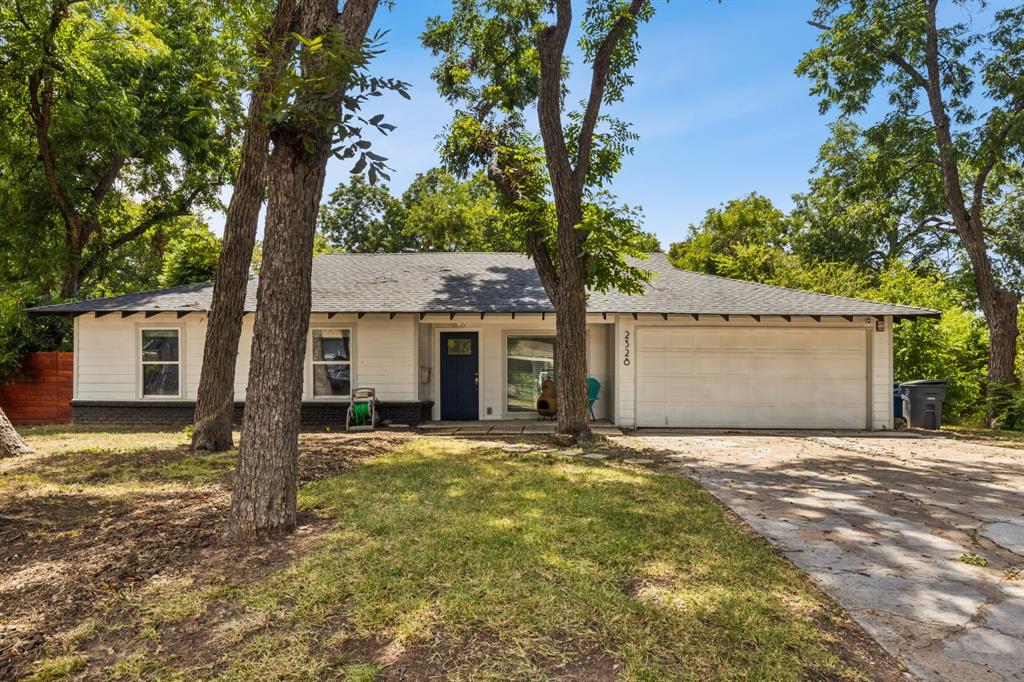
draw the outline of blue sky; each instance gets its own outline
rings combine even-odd
[[[658,5],[654,20],[640,29],[641,55],[634,72],[636,82],[624,101],[606,112],[632,122],[641,139],[611,188],[622,202],[644,208],[646,230],[656,233],[664,247],[685,237],[688,224],[699,221],[707,209],[754,191],[770,197],[780,208],[790,208],[792,194],[804,190],[819,147],[827,135],[827,119],[819,115],[816,100],[808,94],[809,82],[792,73],[802,53],[814,45],[816,30],[807,25],[813,3],[757,0],[685,0]],[[429,76],[435,60],[418,42],[426,17],[449,12],[448,0],[396,0],[394,9],[379,12],[374,28],[388,30],[386,52],[375,62],[374,72],[411,82],[411,102],[396,95],[375,99],[366,114],[382,113],[398,128],[387,138],[373,137],[374,148],[395,168],[390,185],[393,194],[401,194],[416,174],[436,165],[438,137],[451,116],[451,108],[438,97]],[[325,195],[346,177],[350,164],[331,160]],[[211,224],[220,233],[223,216],[211,216]],[[578,101],[586,92],[576,88],[570,101]],[[576,74],[583,77],[585,65],[576,64]],[[585,85],[582,77],[572,83]]]

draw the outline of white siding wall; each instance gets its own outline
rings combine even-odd
[[[631,429],[635,424],[635,392],[636,340],[636,322],[629,316],[618,316],[614,326],[614,384],[616,392],[615,403],[615,424]]]
[[[354,338],[354,386],[376,386],[380,400],[437,399],[436,336],[440,329],[461,329],[480,332],[481,374],[481,419],[503,419],[505,415],[505,337],[509,332],[554,334],[554,322],[551,316],[542,321],[537,315],[523,315],[514,320],[499,316],[453,323],[445,316],[429,316],[423,323],[414,315],[367,315],[363,318],[339,315],[329,320],[325,314],[313,315],[310,326],[352,327]],[[98,318],[88,314],[76,318],[75,398],[81,400],[139,400],[139,329],[168,326],[181,330],[183,399],[193,400],[197,391],[207,316],[193,313],[179,320],[173,313],[146,318],[139,313],[122,319],[117,313]],[[601,399],[594,408],[599,418],[611,418],[624,428],[635,425],[637,326],[724,325],[722,318],[712,317],[698,321],[675,315],[666,323],[660,316],[641,315],[638,322],[630,316],[609,317],[606,325],[600,316],[592,316],[588,328],[588,372],[602,383]],[[875,319],[857,317],[852,324],[840,318],[825,318],[818,324],[807,318],[795,318],[789,323],[765,316],[759,324],[748,318],[734,316],[726,326],[850,326],[869,329],[870,412],[872,429],[893,428],[891,403],[892,365],[892,318],[886,318],[883,331],[875,331]],[[243,400],[247,384],[254,315],[245,315],[236,369],[236,399]],[[420,383],[420,366],[430,366],[429,383]],[[305,381],[311,376],[307,349]],[[627,333],[629,345],[629,365],[625,364]],[[304,393],[307,400],[312,397],[308,385]]]
[[[90,400],[134,400],[142,397],[139,382],[139,335],[141,329],[158,328],[179,329],[182,387],[182,399],[194,399],[202,357],[202,345],[205,333],[205,316],[193,315],[180,319],[174,314],[167,313],[145,318],[141,313],[124,318],[117,313],[97,318],[93,315],[83,315],[76,319],[78,334],[76,341],[77,350],[75,360],[76,384],[75,399]]]
[[[870,331],[871,347],[871,382],[872,426],[874,430],[894,429],[892,384],[893,380],[893,358],[892,353],[893,331],[892,317],[886,317],[884,323],[884,331]]]
[[[593,407],[596,419],[604,419],[609,418],[611,397],[608,375],[608,325],[598,324],[592,324],[587,326],[587,361],[588,375],[598,380],[601,385],[598,400]]]
[[[355,329],[354,350],[356,365],[354,376],[354,387],[371,387],[376,389],[377,397],[382,400],[401,401],[412,401],[418,399],[417,382],[418,370],[414,315],[401,315],[391,320],[387,315],[368,315],[357,322]]]
[[[76,377],[76,400],[140,400],[138,335],[141,328],[174,328],[180,331],[183,385],[181,400],[194,400],[198,389],[207,320],[205,315],[191,314],[179,320],[173,312],[146,318],[140,313],[123,319],[118,313],[104,316],[83,315],[76,319],[77,330],[75,367]],[[376,386],[379,399],[400,401],[417,399],[417,382],[418,369],[414,328],[415,316],[403,315],[392,320],[386,315],[369,315],[360,321],[353,316],[337,316],[329,321],[325,315],[313,315],[310,326],[348,327],[353,329],[355,363],[353,380],[356,386]],[[237,400],[244,400],[248,377],[254,315],[250,314],[244,317],[236,368],[235,395]],[[311,399],[309,350],[307,342],[304,399]]]

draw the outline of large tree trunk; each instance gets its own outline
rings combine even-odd
[[[586,384],[587,376],[586,349],[586,287],[581,273],[567,273],[564,266],[559,275],[562,287],[556,319],[557,398],[558,404],[558,432],[578,441],[590,437],[589,415]]]
[[[263,264],[259,282],[256,321],[238,464],[234,481],[229,531],[238,539],[251,539],[293,530],[296,518],[297,456],[305,350],[310,312],[313,239],[334,127],[321,124],[310,130],[285,129],[272,133],[273,149],[269,163],[269,191]],[[310,39],[336,27],[348,48],[361,47],[379,0],[347,0],[339,17],[332,0],[313,0],[300,6],[301,33]],[[322,109],[338,114],[345,88],[341,86],[334,95],[337,100],[325,103],[322,92],[312,94],[313,102],[302,101],[301,93],[294,107],[301,111]],[[309,63],[305,78],[319,77],[317,63]]]
[[[982,165],[973,181],[973,201],[969,207],[965,198],[957,150],[951,134],[950,121],[943,99],[939,31],[937,24],[937,0],[930,0],[926,5],[926,27],[925,76],[921,76],[928,101],[936,138],[944,194],[961,244],[970,262],[980,305],[985,316],[990,334],[988,381],[989,402],[987,419],[994,426],[995,401],[1002,395],[1001,387],[1019,385],[1015,370],[1016,345],[1019,332],[1017,322],[1019,299],[1014,293],[1001,287],[995,276],[985,237],[983,217],[983,203],[988,176],[995,163],[994,158]]]
[[[240,452],[232,499],[232,531],[238,537],[252,537],[294,529],[297,482],[297,438],[299,429],[306,339],[310,310],[310,280],[314,229],[325,173],[326,159],[307,159],[300,143],[276,143],[271,158],[269,197],[262,271],[259,282],[258,305],[252,351],[252,364],[247,391]]]
[[[1013,293],[1005,290],[999,290],[996,298],[991,304],[991,312],[986,313],[990,335],[989,370],[989,381],[995,384],[1018,384],[1015,365],[1017,340],[1019,336],[1018,317],[1019,301]]]
[[[31,454],[33,451],[25,442],[18,433],[4,412],[0,407],[0,458],[20,455]]]
[[[234,406],[234,381],[252,254],[255,245],[259,214],[264,198],[269,138],[269,132],[264,117],[267,100],[279,81],[291,46],[291,41],[285,42],[295,11],[295,0],[279,0],[267,38],[266,57],[270,60],[253,88],[248,111],[248,123],[242,145],[240,164],[225,222],[224,241],[215,279],[212,304],[208,322],[202,367],[195,411],[192,447],[198,450],[221,451],[231,449]]]

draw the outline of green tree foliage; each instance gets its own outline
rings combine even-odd
[[[1004,383],[1014,390],[1020,384],[1014,363],[1019,339],[1018,312],[1021,291],[1021,224],[1011,218],[1020,189],[1024,149],[1024,6],[1014,5],[993,11],[984,1],[960,0],[942,8],[937,0],[852,0],[819,0],[811,23],[821,31],[817,46],[804,55],[796,71],[812,80],[811,91],[819,100],[822,113],[837,110],[843,126],[856,119],[874,118],[853,145],[854,155],[846,160],[825,150],[830,162],[850,175],[847,181],[854,192],[866,187],[867,196],[900,205],[908,197],[912,205],[896,210],[909,218],[909,225],[930,223],[935,234],[952,229],[973,277],[977,301],[989,327],[988,385],[994,390]],[[882,117],[872,117],[874,104],[884,98]]]
[[[786,246],[790,231],[790,222],[785,213],[777,209],[768,198],[752,193],[743,198],[729,201],[721,208],[709,209],[699,225],[690,225],[689,238],[684,242],[671,244],[670,255],[679,267],[690,270],[744,279],[757,279],[757,273],[771,266],[772,255]],[[739,247],[743,253],[737,253]]]
[[[412,246],[412,241],[403,231],[395,217],[400,211],[400,202],[392,196],[387,187],[379,183],[370,185],[361,175],[352,175],[347,183],[340,183],[330,196],[329,202],[320,208],[318,231],[331,244],[346,252],[394,252]]]
[[[212,281],[215,274],[221,249],[221,240],[204,225],[194,220],[194,224],[175,232],[165,251],[159,281],[161,287],[173,287],[192,283]]]
[[[944,412],[951,422],[980,420],[985,410],[985,385],[988,349],[988,335],[984,319],[976,313],[963,307],[962,293],[938,272],[923,274],[905,263],[897,262],[882,272],[877,285],[862,292],[860,297],[901,304],[918,306],[942,310],[942,316],[939,320],[923,319],[902,322],[894,327],[894,377],[896,381],[930,378],[946,379],[949,384]]]
[[[852,121],[841,119],[832,125],[830,138],[822,145],[808,192],[796,197],[797,210],[793,214],[793,220],[802,224],[793,230],[792,250],[808,260],[852,263],[879,273],[895,260],[933,261],[946,266],[955,260],[955,230],[946,213],[941,186],[934,168],[907,160],[922,157],[922,151],[905,149],[906,142],[892,139],[887,127],[865,130]]]
[[[14,367],[23,350],[67,347],[69,325],[49,320],[28,321],[20,311],[25,307],[73,298],[113,295],[157,286],[164,250],[186,215],[206,207],[219,207],[219,188],[231,176],[241,116],[241,92],[247,71],[246,48],[251,36],[249,28],[265,12],[262,1],[245,7],[180,0],[133,0],[124,4],[105,0],[23,0],[0,3],[0,180],[0,288],[4,298],[0,329],[19,329],[17,335],[0,332],[0,366]]]
[[[204,206],[218,206],[219,187],[229,178],[242,113],[240,96],[244,56],[244,21],[221,4],[166,0],[137,0],[126,4],[99,0],[84,2],[30,0],[0,5],[0,41],[4,46],[4,58],[0,62],[0,134],[6,142],[0,149],[3,195],[15,201],[4,210],[5,225],[17,230],[25,243],[36,246],[24,255],[52,273],[51,278],[63,297],[73,297],[102,277],[105,269],[119,259],[121,249],[158,227]]]
[[[371,185],[359,176],[353,176],[349,182],[338,186],[320,213],[320,231],[338,250],[353,252],[395,252],[407,249],[422,251],[513,251],[522,249],[521,240],[513,226],[516,218],[505,207],[493,184],[482,171],[460,180],[444,169],[436,168],[417,175],[400,199],[395,197],[381,184]],[[658,250],[658,242],[652,235],[642,234],[637,238],[642,248],[649,251]],[[603,215],[610,220],[618,219],[618,215]],[[591,210],[596,212],[599,207],[595,204]]]
[[[401,197],[401,208],[396,217],[405,234],[413,240],[412,247],[426,251],[514,251],[517,245],[513,236],[507,233],[504,217],[494,185],[483,173],[476,173],[463,182],[441,169],[432,169],[416,177]]]
[[[447,168],[459,176],[468,177],[483,169],[498,191],[512,245],[535,257],[543,250],[539,270],[550,260],[552,273],[558,271],[556,238],[557,220],[551,197],[551,178],[543,139],[528,128],[524,113],[538,106],[541,75],[538,35],[550,27],[549,3],[532,0],[486,0],[479,2],[458,2],[450,19],[431,18],[421,39],[441,61],[433,74],[440,93],[457,108],[440,153]],[[598,113],[600,105],[621,101],[632,80],[629,70],[635,63],[639,48],[636,38],[637,22],[649,20],[653,10],[647,2],[591,2],[585,7],[579,44],[586,62],[593,63],[608,31],[617,25],[613,55],[601,66],[608,78],[583,110],[566,111],[568,143],[563,153],[578,154],[579,133],[597,130],[585,143],[583,213],[591,216],[575,225],[583,238],[581,250],[590,287],[638,291],[649,277],[645,271],[628,265],[627,256],[646,256],[658,242],[639,226],[640,211],[617,203],[607,189],[636,137],[627,123]],[[609,219],[614,212],[615,220],[592,220],[598,214]]]

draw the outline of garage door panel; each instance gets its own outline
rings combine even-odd
[[[648,329],[644,331],[644,346],[650,351],[663,350],[671,347],[669,342],[670,336],[670,331],[666,329]]]
[[[666,394],[670,386],[667,382],[659,381],[646,381],[648,382],[639,381],[636,390],[637,402],[664,402],[666,399]]]
[[[637,335],[637,425],[644,426],[732,427],[747,428],[865,428],[867,420],[867,334],[861,329],[754,328],[678,329],[664,328],[639,329]]]
[[[638,376],[657,376],[663,374],[666,370],[667,366],[671,359],[671,355],[660,352],[649,352],[645,358],[644,363],[638,369]]]

